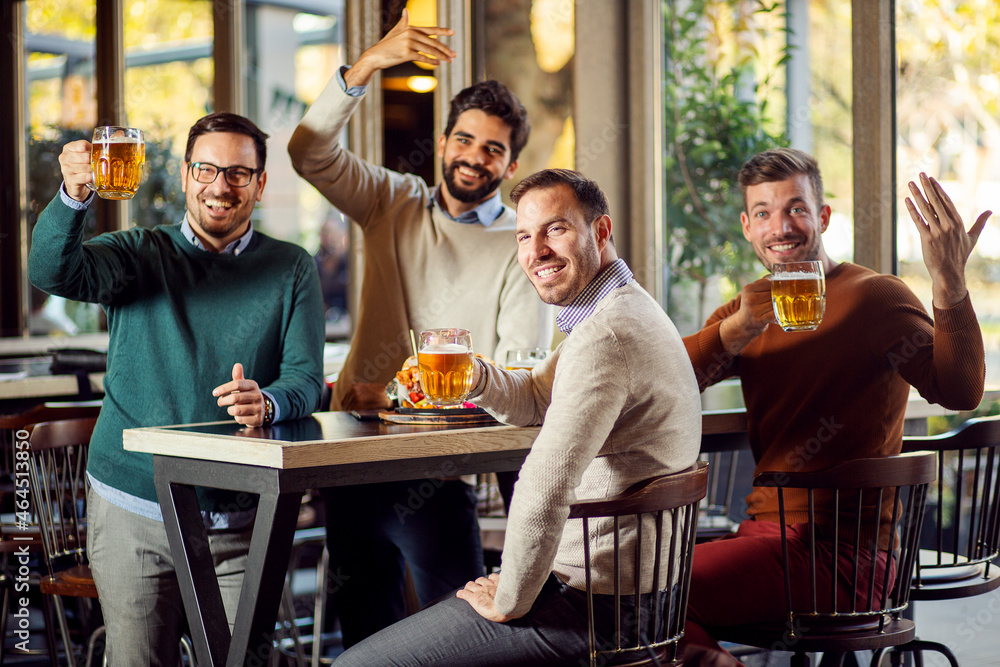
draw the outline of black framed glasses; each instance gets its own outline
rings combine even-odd
[[[226,167],[220,167],[209,163],[199,162],[192,162],[189,166],[193,178],[198,182],[204,184],[213,184],[221,172],[227,183],[233,187],[244,187],[249,185],[254,175],[263,172],[262,168],[254,169],[237,165]]]

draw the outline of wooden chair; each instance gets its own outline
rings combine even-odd
[[[30,427],[32,496],[41,529],[42,543],[48,574],[40,579],[40,589],[44,600],[51,597],[67,660],[70,665],[76,665],[75,653],[62,600],[63,596],[81,599],[86,616],[91,612],[89,601],[99,597],[87,556],[86,541],[88,483],[86,474],[89,443],[97,418],[80,418],[39,423]],[[87,644],[86,666],[91,667],[97,640],[104,634],[104,626],[93,629]],[[194,664],[194,653],[190,639],[184,636],[180,642],[182,656],[187,656],[189,666]],[[106,652],[102,663],[107,664]]]
[[[872,666],[878,665],[886,648],[904,644],[915,637],[915,624],[901,616],[908,603],[928,485],[935,480],[936,455],[926,452],[848,461],[816,472],[762,472],[755,476],[753,485],[776,487],[781,518],[785,605],[788,612],[784,621],[711,629],[717,638],[766,649],[793,651],[792,665],[809,665],[809,653],[824,652],[824,664],[831,655],[839,665],[848,652],[874,650]],[[792,577],[785,523],[785,498],[788,489],[805,490],[808,500],[808,576]],[[880,509],[891,511],[891,534],[880,528]],[[823,574],[831,569],[839,574],[833,578]],[[831,518],[817,522],[817,516]]]
[[[93,417],[39,423],[30,427],[30,464],[32,498],[39,522],[47,574],[39,579],[43,600],[51,600],[68,662],[75,665],[75,653],[61,596],[81,599],[83,608],[89,615],[90,607],[89,600],[97,599],[98,594],[86,556],[86,466],[90,438],[97,420]],[[87,664],[91,663],[95,639],[100,636],[100,627],[88,641]]]
[[[709,465],[700,460],[688,470],[675,474],[657,477],[637,484],[620,495],[606,499],[585,500],[571,505],[569,519],[582,519],[584,535],[591,535],[591,521],[612,518],[611,529],[615,545],[614,562],[614,627],[600,625],[595,619],[592,583],[591,543],[597,536],[584,542],[590,655],[590,665],[626,665],[630,667],[677,664],[677,643],[684,629],[699,501],[705,496]],[[633,553],[623,553],[619,543],[620,530],[625,526],[638,526],[638,542],[642,544],[644,530],[652,530],[655,547],[650,579],[642,581],[640,575],[644,570],[642,549],[635,549]],[[631,559],[635,576],[628,588],[634,591],[653,590],[657,592],[640,597],[638,593],[622,594],[621,564],[625,558]],[[598,642],[598,637],[613,638],[607,644]],[[635,641],[622,640],[631,634]],[[606,532],[599,539],[608,540]]]
[[[903,451],[932,450],[937,455],[937,479],[930,494],[924,534],[911,590],[911,600],[918,601],[957,599],[985,594],[1000,588],[1000,566],[995,561],[1000,554],[1000,416],[970,419],[955,430],[936,436],[904,438]],[[893,650],[913,652],[919,656],[924,650],[941,653],[953,667],[958,667],[957,657],[942,643],[916,639]]]

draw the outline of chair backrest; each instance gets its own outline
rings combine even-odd
[[[42,534],[43,550],[52,575],[66,559],[82,565],[86,562],[86,526],[87,456],[90,438],[97,420],[93,417],[39,423],[30,427],[30,474],[32,499],[37,513]]]
[[[970,419],[954,430],[940,435],[904,438],[903,451],[928,450],[936,453],[938,478],[929,496],[927,518],[920,556],[914,578],[914,596],[928,599],[964,597],[984,593],[1000,587],[1000,566],[993,562],[1000,554],[1000,416]]]
[[[6,474],[15,471],[15,456],[16,444],[19,440],[17,434],[31,425],[49,421],[90,417],[97,417],[101,408],[102,400],[90,401],[50,402],[35,406],[26,411],[9,415],[0,415],[0,446],[3,450],[3,455],[0,459],[0,473]]]
[[[744,497],[749,490],[750,476],[749,471],[753,466],[748,435],[745,430],[738,432],[703,434],[699,458],[709,463],[706,497],[701,501],[697,538],[699,542],[712,540],[735,532],[740,522],[747,517]],[[741,463],[749,468],[746,473],[745,482],[738,475]],[[737,488],[740,483],[746,484],[746,488],[738,492]]]
[[[887,622],[897,617],[907,605],[928,488],[935,478],[936,457],[927,451],[896,456],[851,460],[814,472],[762,472],[754,477],[754,486],[777,487],[782,539],[785,597],[791,636],[846,631],[883,630]],[[800,544],[790,547],[792,529],[786,526],[785,497],[787,489],[805,490],[808,498],[808,526]],[[808,556],[806,565],[799,563],[795,557],[803,543]]]
[[[619,664],[625,661],[635,662],[654,655],[657,661],[669,662],[676,659],[676,645],[684,629],[699,501],[705,496],[709,464],[700,461],[687,470],[646,480],[611,498],[582,501],[571,505],[569,519],[582,519],[583,526],[590,653],[590,664]],[[614,568],[613,617],[599,628],[595,608],[592,581],[592,539],[607,542],[609,535],[591,536],[590,520],[613,518]],[[621,531],[626,524],[636,531],[635,545],[654,544],[652,569],[644,566],[642,547],[627,553],[620,542]],[[627,558],[634,578],[623,587],[634,592],[623,595],[622,570]],[[654,534],[646,538],[642,533],[651,526]],[[642,581],[642,572],[651,572],[649,581]],[[643,590],[655,592],[640,595]]]

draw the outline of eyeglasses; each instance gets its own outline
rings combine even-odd
[[[242,166],[219,167],[210,163],[194,162],[189,165],[193,178],[198,182],[204,184],[214,183],[220,173],[224,175],[226,182],[233,187],[244,187],[249,185],[254,175],[262,173],[264,169],[253,169]]]

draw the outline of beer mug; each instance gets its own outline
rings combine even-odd
[[[470,332],[463,329],[445,328],[424,330],[420,334],[417,354],[420,379],[423,392],[431,405],[442,407],[461,405],[472,389],[473,367],[473,355]]]
[[[521,348],[507,351],[505,366],[506,370],[530,369],[547,356],[549,351],[542,348]]]
[[[131,198],[136,194],[142,177],[145,158],[145,150],[143,134],[140,129],[114,126],[99,126],[94,129],[91,154],[93,182],[87,186],[104,199],[122,200]]]
[[[818,327],[825,311],[825,278],[821,261],[802,261],[774,264],[770,278],[773,310],[777,321],[784,331],[811,331]]]

